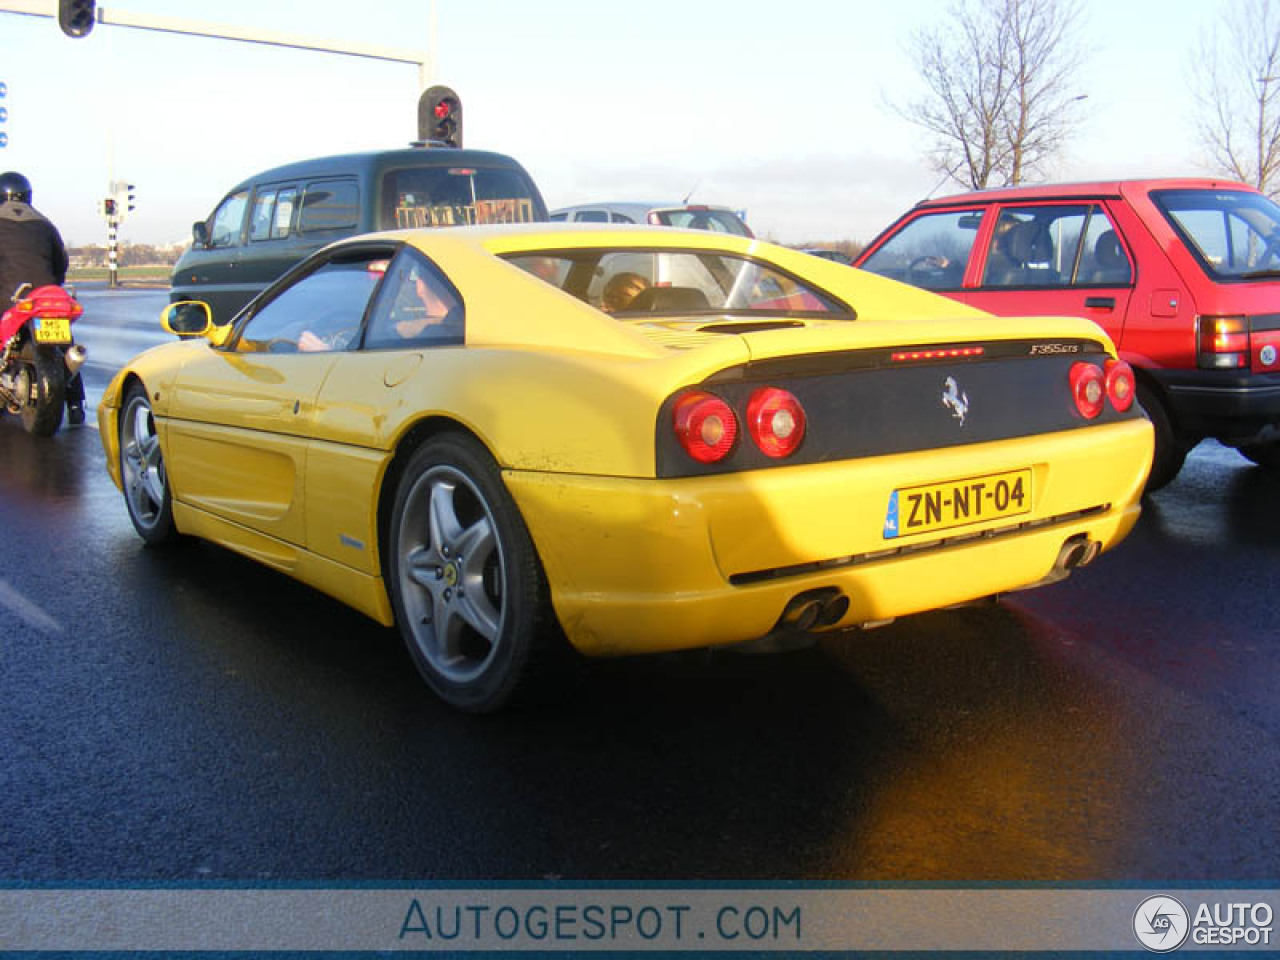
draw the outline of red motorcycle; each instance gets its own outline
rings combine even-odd
[[[61,425],[68,383],[85,361],[87,353],[83,345],[74,344],[71,325],[83,313],[83,308],[66,289],[57,285],[48,285],[33,289],[24,283],[14,294],[12,306],[0,316],[0,401],[10,413],[20,414],[25,428],[30,433],[41,436],[52,436]]]

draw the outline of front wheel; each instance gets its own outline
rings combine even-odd
[[[167,483],[167,474],[153,413],[145,389],[135,382],[126,393],[119,426],[120,469],[124,495],[130,518],[136,531],[148,545],[156,546],[174,541],[179,537],[173,521],[171,493]]]
[[[39,436],[52,436],[62,424],[66,382],[65,368],[56,348],[48,346],[32,346],[27,364],[25,390],[20,389],[23,401],[20,412],[23,424],[28,433]]]
[[[555,639],[545,577],[529,534],[491,456],[479,443],[464,435],[448,434],[427,441],[411,458],[398,483],[389,530],[387,579],[398,624],[416,666],[432,690],[454,707],[477,714],[497,711],[534,678]]]

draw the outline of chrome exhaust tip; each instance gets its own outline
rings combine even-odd
[[[87,350],[82,344],[73,344],[64,351],[64,362],[70,375],[74,376],[87,360]]]

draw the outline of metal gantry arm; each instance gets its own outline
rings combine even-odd
[[[430,51],[323,39],[263,29],[242,27],[140,13],[97,6],[96,22],[106,25],[307,50],[417,65],[419,69],[420,88],[426,88],[430,78]],[[57,18],[57,0],[0,0],[0,12]]]

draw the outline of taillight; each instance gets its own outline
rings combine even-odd
[[[1069,377],[1071,392],[1078,411],[1086,419],[1096,419],[1103,411],[1106,394],[1105,378],[1102,369],[1092,363],[1076,362],[1070,369]]]
[[[1201,316],[1198,320],[1198,366],[1203,369],[1230,369],[1249,367],[1250,335],[1248,318],[1241,316],[1229,316],[1223,317]]]
[[[1114,409],[1122,413],[1130,409],[1133,403],[1136,389],[1133,371],[1127,362],[1120,360],[1108,360],[1105,367],[1105,392]]]
[[[749,400],[747,410],[747,426],[749,434],[763,453],[772,458],[787,457],[797,449],[805,434],[806,420],[803,408],[795,396],[785,390],[772,387],[766,387],[755,390]]]
[[[697,391],[685,395],[676,402],[674,409],[674,429],[679,440],[686,452],[695,460],[702,463],[713,463],[724,459],[733,448],[738,432],[737,420],[732,410],[726,402],[713,394]]]

